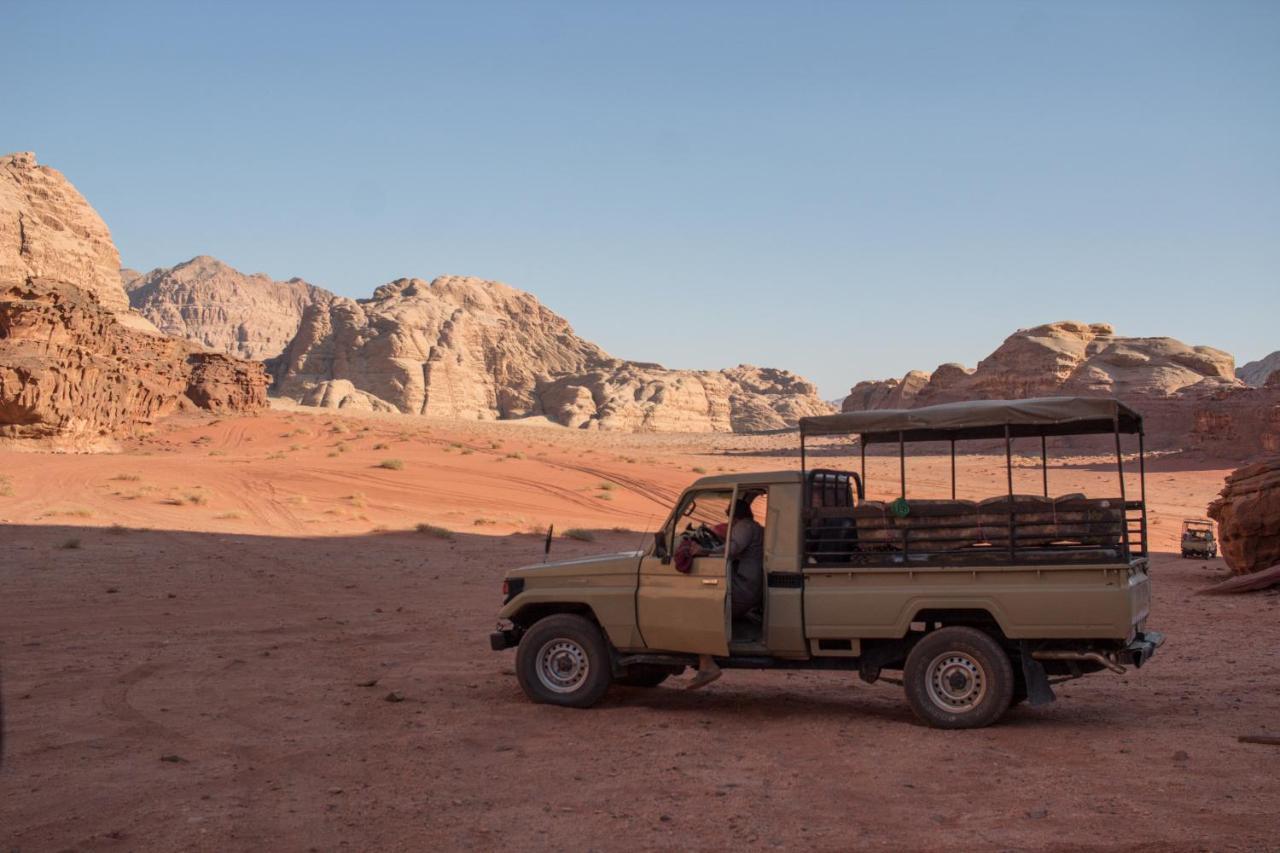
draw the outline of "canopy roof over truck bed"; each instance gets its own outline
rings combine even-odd
[[[1113,433],[1142,434],[1142,417],[1130,408],[1112,398],[1051,397],[1016,400],[985,400],[945,404],[906,410],[878,410],[806,417],[800,419],[801,436],[861,435],[863,443],[1004,438],[1007,426],[1012,437],[1077,435]]]

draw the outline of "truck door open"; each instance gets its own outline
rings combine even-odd
[[[637,610],[639,628],[647,648],[664,651],[719,655],[727,655],[729,630],[726,597],[728,584],[726,560],[722,548],[717,555],[694,558],[688,574],[678,571],[673,558],[656,556],[652,548],[641,560],[638,579]],[[727,509],[732,505],[734,491],[709,489],[688,493],[683,497],[673,520],[664,531],[668,555],[673,554],[681,533],[689,526],[727,524]]]

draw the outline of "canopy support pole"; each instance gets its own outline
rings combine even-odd
[[[955,438],[950,438],[950,455],[951,477],[951,499],[956,500],[956,468],[955,445]]]
[[[1120,423],[1118,415],[1114,422],[1114,433],[1117,458],[1117,468],[1120,491],[1120,498],[1122,509],[1121,517],[1122,521],[1122,538],[1126,559],[1130,557],[1130,550],[1129,527],[1127,516],[1127,504],[1120,433]]]
[[[802,429],[800,436],[801,440],[800,445],[800,459],[801,465],[802,481],[804,480],[804,476],[806,469],[806,457],[805,436]]]
[[[901,496],[904,500],[906,497],[905,472],[905,439],[903,431],[899,431],[898,435],[899,439],[900,459],[900,476]]]
[[[1144,434],[1141,430],[1138,434],[1139,450],[1140,496],[1142,505],[1141,516],[1141,532],[1142,556],[1148,556],[1147,517],[1145,490],[1145,463]]]
[[[1009,555],[1011,561],[1015,561],[1015,531],[1016,527],[1015,518],[1012,470],[1011,435],[1010,425],[1006,424],[1004,428],[1005,435],[1006,455],[1007,487],[1009,506]]]
[[[1045,498],[1049,497],[1047,466],[1047,444],[1045,435],[1042,433],[1041,437],[1042,453],[1042,464],[1043,494]]]
[[[864,494],[865,496],[866,482],[866,462],[865,439],[865,435],[860,434],[859,439],[861,461],[860,470]]]

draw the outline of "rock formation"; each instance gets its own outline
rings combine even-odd
[[[931,376],[913,370],[902,381],[864,382],[854,387],[842,407],[846,411],[893,407],[904,402],[909,407],[972,399],[1011,399],[1053,395],[1112,396],[1123,398],[1175,396],[1193,389],[1199,394],[1239,387],[1231,354],[1207,346],[1189,346],[1169,337],[1139,338],[1117,336],[1111,325],[1065,321],[1017,331],[972,371],[954,363],[940,366]]]
[[[1213,591],[1244,591],[1263,588],[1280,582],[1280,455],[1238,469],[1228,477],[1219,497],[1209,505],[1208,514],[1217,522],[1220,549],[1225,562],[1239,577],[1218,586]]]
[[[213,349],[254,360],[265,360],[279,355],[297,333],[305,309],[312,304],[327,305],[334,295],[297,278],[277,282],[262,273],[247,275],[209,256],[200,256],[171,268],[159,268],[145,274],[123,268],[119,273],[131,305],[165,334],[184,337]]]
[[[1280,350],[1273,352],[1261,359],[1247,363],[1237,369],[1236,374],[1239,379],[1248,385],[1255,387],[1273,387],[1280,384],[1280,376],[1275,375],[1280,372]]]
[[[756,431],[792,426],[800,416],[830,411],[811,384],[787,372],[743,366],[723,371],[666,370],[659,365],[618,360],[574,333],[568,322],[526,293],[497,282],[465,277],[440,277],[431,282],[404,278],[379,287],[370,300],[334,299],[308,307],[295,340],[269,366],[276,379],[276,392],[305,404],[393,410],[409,413],[469,419],[499,419],[541,416],[570,427],[650,431]]]
[[[96,297],[103,308],[116,313],[130,309],[118,276],[120,261],[106,224],[65,177],[51,167],[38,165],[34,153],[23,152],[0,157],[0,281],[17,282],[33,278],[76,283]]]
[[[1118,336],[1110,325],[1066,321],[1017,331],[972,370],[953,363],[941,365],[931,374],[913,370],[900,380],[864,381],[855,385],[842,404],[843,411],[913,407],[974,399],[1013,399],[1038,396],[1114,396],[1137,408],[1146,419],[1149,448],[1202,448],[1220,456],[1239,457],[1280,449],[1280,389],[1250,389],[1236,377],[1232,355],[1210,347],[1188,345],[1168,337],[1141,338]]]
[[[261,365],[202,350],[192,344],[160,335],[148,321],[130,312],[119,273],[119,257],[104,223],[77,191],[57,171],[37,165],[33,154],[0,156],[0,439],[49,438],[67,446],[88,447],[109,436],[128,434],[156,418],[185,407],[200,407],[216,411],[246,411],[265,406],[266,377]]]
[[[97,301],[96,296],[67,283],[36,279],[0,285],[0,438],[55,439],[64,444],[88,447],[107,437],[129,434],[141,426],[180,409],[197,407],[215,411],[247,411],[265,406],[267,380],[260,364],[200,350],[189,343],[127,327]]]

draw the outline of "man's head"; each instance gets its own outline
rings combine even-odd
[[[734,520],[745,519],[755,519],[751,507],[751,502],[752,498],[741,498],[734,503],[732,510],[732,517]]]

